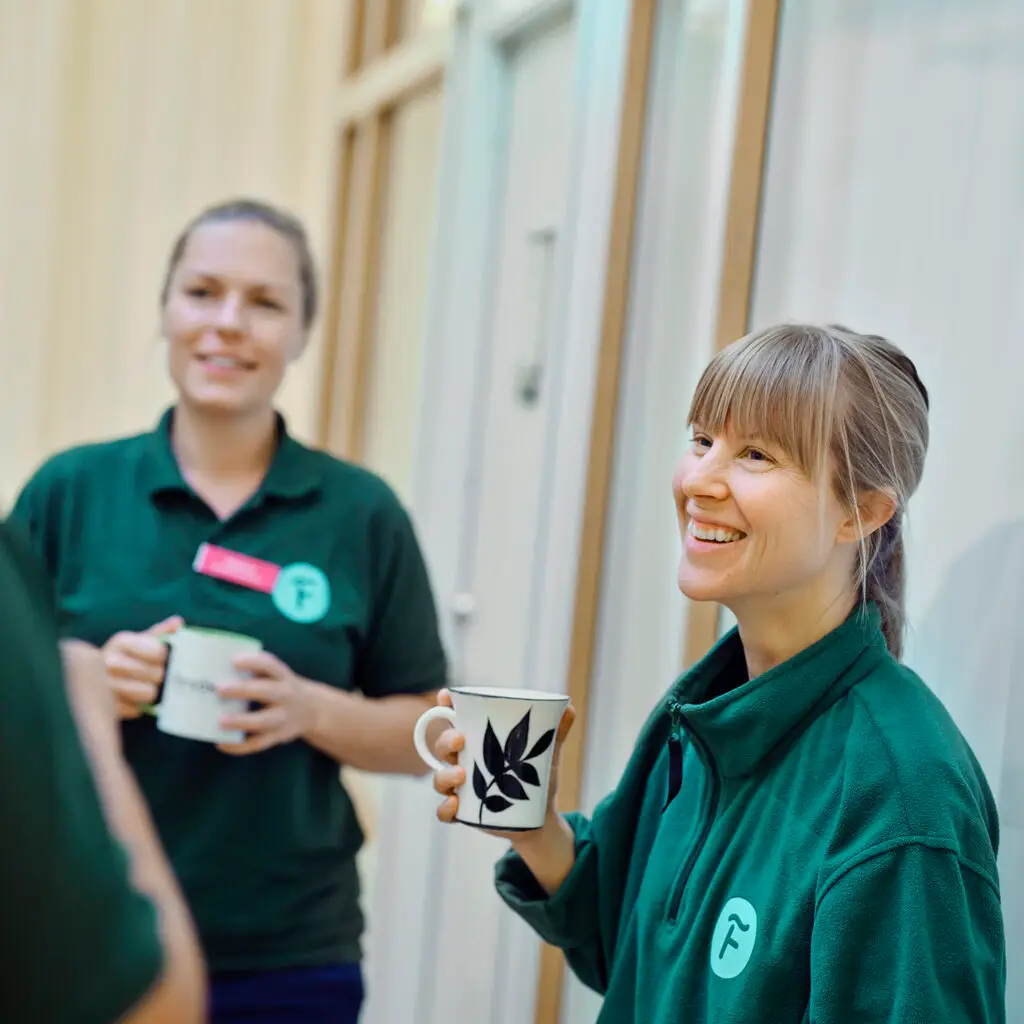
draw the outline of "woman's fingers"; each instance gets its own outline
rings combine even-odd
[[[163,680],[165,670],[163,664],[137,658],[120,649],[114,649],[106,651],[104,659],[106,670],[109,675],[120,679],[150,683],[156,685]]]
[[[435,744],[435,754],[439,760],[448,761],[454,764],[457,760],[458,753],[464,749],[465,743],[465,737],[453,729],[447,729],[440,734]]]
[[[440,794],[446,796],[453,795],[465,782],[465,771],[456,765],[451,768],[435,773],[433,783],[435,790]]]
[[[444,823],[453,823],[456,819],[459,804],[456,796],[450,796],[437,808],[437,816],[440,821]]]
[[[556,737],[556,748],[563,744],[573,725],[576,717],[576,711],[573,705],[569,704],[564,711],[557,730]]]
[[[138,704],[131,704],[119,699],[115,699],[115,708],[117,716],[119,720],[133,720],[141,717],[143,713],[142,706]]]
[[[172,615],[151,627],[146,632],[151,635],[158,636],[164,635],[175,632],[184,625],[184,619],[179,615]]]
[[[158,692],[158,685],[136,680],[127,680],[115,679],[112,687],[117,701],[137,706],[155,703]]]
[[[459,804],[456,792],[465,782],[465,771],[457,765],[458,755],[465,745],[465,737],[453,728],[449,728],[440,734],[434,745],[435,753],[439,760],[451,762],[452,767],[435,773],[433,783],[435,790],[445,798],[438,807],[436,817],[443,823],[452,823],[456,820]],[[437,705],[452,707],[451,696],[447,690],[440,690],[437,696]]]

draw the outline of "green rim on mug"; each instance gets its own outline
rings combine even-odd
[[[189,633],[243,640],[259,643],[257,639],[248,635],[232,631],[207,627],[191,626],[184,623],[178,630],[156,635],[164,643],[179,633],[185,632]]]

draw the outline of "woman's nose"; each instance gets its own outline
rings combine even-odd
[[[221,301],[216,312],[216,325],[219,329],[230,332],[237,332],[242,330],[244,325],[243,304],[240,298],[232,293],[228,293]]]
[[[727,462],[713,446],[702,455],[692,454],[684,457],[677,471],[674,488],[678,500],[706,498],[722,500],[728,496],[729,490],[725,472]]]

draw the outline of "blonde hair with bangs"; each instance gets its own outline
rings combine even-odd
[[[906,504],[920,483],[929,439],[928,394],[911,359],[882,336],[859,334],[841,326],[786,324],[750,334],[717,353],[702,375],[688,413],[688,423],[715,434],[726,429],[781,446],[813,481],[825,481],[830,464],[833,469],[829,483],[843,506],[858,518],[863,495],[872,492],[888,493],[896,499],[896,512],[886,524],[861,541],[855,578],[863,600],[878,604],[887,645],[896,658],[901,657],[905,625],[905,578],[903,529]]]

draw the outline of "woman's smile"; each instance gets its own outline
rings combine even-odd
[[[689,519],[686,524],[684,544],[686,558],[699,558],[720,556],[726,553],[735,553],[738,547],[746,538],[746,534],[732,529],[705,523],[694,519]]]

